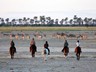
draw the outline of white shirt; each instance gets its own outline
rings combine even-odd
[[[78,46],[80,46],[80,43],[78,42],[75,44]]]

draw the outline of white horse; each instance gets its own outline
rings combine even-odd
[[[48,53],[48,49],[47,48],[43,48],[42,54],[43,56],[44,61],[47,61]]]

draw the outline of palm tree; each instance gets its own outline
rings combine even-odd
[[[45,24],[45,16],[40,16],[40,20],[41,24]]]
[[[5,20],[7,25],[9,25],[9,18],[6,18]]]
[[[23,21],[21,18],[18,20],[20,25],[22,25]]]
[[[16,24],[16,20],[14,19],[12,19],[11,24],[14,25]]]
[[[58,25],[59,23],[58,24],[59,20],[60,19],[55,19],[55,24]]]
[[[84,19],[85,25],[88,24],[88,18],[86,16]]]
[[[27,24],[27,18],[25,17],[23,17],[23,23],[24,25]]]
[[[80,16],[78,19],[77,17],[77,22],[79,26],[82,25],[82,20]]]
[[[77,24],[77,19],[78,19],[77,15],[74,15],[73,20],[74,20],[74,24]]]
[[[51,18],[52,17],[46,17],[46,23],[49,24],[50,24]]]
[[[54,19],[51,19],[50,24],[53,25],[54,23]]]
[[[85,22],[85,26],[89,27],[88,26],[88,23],[89,21],[87,17],[85,17],[84,22]]]
[[[70,19],[69,22],[71,26],[73,23],[73,19]]]
[[[93,19],[92,18],[88,18],[88,25],[92,25],[92,21]]]
[[[30,19],[30,24],[32,25],[34,23],[34,19]]]
[[[63,25],[64,21],[64,19],[61,19],[60,24]]]
[[[93,25],[96,25],[96,19],[93,19]]]
[[[4,20],[5,19],[1,18],[1,26],[4,26],[5,24]]]
[[[66,17],[65,19],[65,23],[67,26],[68,21],[68,17]]]
[[[36,16],[34,16],[34,21],[36,25],[38,23],[37,20],[38,17]]]
[[[1,23],[1,19],[3,18],[0,18],[0,25]]]

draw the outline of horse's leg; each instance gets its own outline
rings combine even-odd
[[[14,57],[14,54],[11,54],[11,59],[15,58]]]
[[[78,53],[78,57],[80,61],[80,53]]]
[[[78,52],[76,55],[77,56],[77,60],[81,59],[80,58],[80,56]]]
[[[35,54],[32,54],[32,57],[35,57]]]
[[[33,53],[31,51],[31,55],[33,58]]]
[[[50,49],[48,47],[48,55],[50,55]]]
[[[11,48],[10,51],[11,59],[13,59],[13,50]]]
[[[44,54],[44,61],[47,61],[47,54]]]
[[[66,58],[68,54],[68,53],[67,49],[64,49],[64,58]]]
[[[13,56],[11,54],[11,59],[13,59]]]
[[[35,52],[32,52],[32,57],[35,57]]]
[[[14,50],[12,53],[12,60],[14,57]]]
[[[76,57],[78,61],[78,53],[76,53]]]
[[[66,58],[66,53],[64,51],[64,58]]]

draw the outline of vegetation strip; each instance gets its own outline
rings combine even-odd
[[[0,27],[0,31],[64,31],[62,30],[69,31],[84,31],[82,30],[87,31],[95,31],[96,29],[96,27]]]

